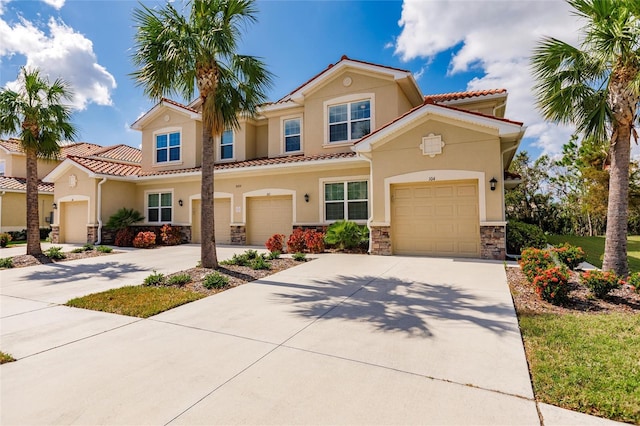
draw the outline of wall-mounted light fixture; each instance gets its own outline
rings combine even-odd
[[[54,210],[57,209],[57,205],[58,204],[54,203],[53,202],[52,207]]]
[[[310,197],[308,193],[307,194],[306,192],[304,196],[305,202],[307,202],[308,204]]]
[[[180,199],[178,201],[179,206],[182,207],[183,205],[183,201],[184,200]]]
[[[490,183],[490,187],[491,191],[495,191],[497,182],[498,182],[494,176],[489,182]]]

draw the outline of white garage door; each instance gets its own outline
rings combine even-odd
[[[251,245],[256,245],[263,246],[268,239],[275,233],[283,234],[288,238],[292,231],[293,215],[292,196],[271,196],[269,197],[252,197],[247,199],[247,243]]]
[[[480,257],[480,239],[478,201],[478,187],[476,181],[449,181],[443,182],[392,185],[392,216],[391,220],[393,252],[397,254],[464,257]]]
[[[88,204],[88,201],[78,201],[74,202],[64,202],[60,203],[61,209],[61,219],[60,240],[64,243],[78,243],[83,244],[87,243]]]
[[[231,239],[230,235],[231,207],[231,200],[227,198],[214,199],[214,216],[215,234],[216,244],[230,244]],[[192,243],[201,243],[201,226],[201,200],[193,200],[192,213]]]

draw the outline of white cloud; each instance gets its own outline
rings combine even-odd
[[[58,10],[62,8],[64,6],[65,2],[65,0],[43,0],[45,3],[49,5]]]
[[[509,92],[507,117],[524,122],[528,127],[526,137],[534,139],[534,144],[550,154],[558,153],[571,134],[572,129],[545,122],[536,109],[532,88],[534,84],[529,65],[529,58],[536,43],[544,36],[552,36],[573,44],[578,44],[577,34],[581,24],[572,14],[566,2],[558,0],[461,1],[449,0],[404,0],[400,25],[402,29],[396,43],[396,52],[404,61],[419,58],[431,60],[440,53],[453,49],[449,67],[449,75],[474,69],[481,69],[484,75],[468,82],[468,90],[495,88],[506,88]]]
[[[60,77],[67,81],[72,87],[74,94],[73,106],[78,109],[85,109],[89,103],[95,103],[99,105],[112,105],[110,93],[116,86],[115,78],[97,61],[92,42],[84,36],[60,21],[50,18],[46,26],[47,32],[21,16],[14,24],[0,18],[0,59],[18,54],[26,57],[25,66],[39,68],[52,79]],[[64,1],[55,0],[55,4],[63,4]]]

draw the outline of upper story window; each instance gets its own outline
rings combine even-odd
[[[181,160],[181,137],[180,132],[173,132],[156,134],[155,139],[156,163],[161,163],[172,162]]]
[[[301,118],[294,118],[292,119],[287,119],[283,121],[284,135],[284,149],[285,153],[296,152],[301,150]]]
[[[5,174],[5,160],[0,160],[0,176],[4,176]]]
[[[352,181],[350,182],[337,182],[324,184],[325,218],[326,221],[334,221],[343,219],[356,221],[367,220],[368,216],[368,181]]]
[[[371,101],[367,99],[358,101],[328,106],[329,126],[329,142],[346,142],[359,139],[371,132]]]
[[[222,133],[220,148],[220,159],[223,160],[234,159],[233,144],[233,140],[234,136],[232,130],[227,130]]]
[[[147,193],[147,220],[149,223],[158,222],[172,222],[172,192],[157,192],[155,193]]]

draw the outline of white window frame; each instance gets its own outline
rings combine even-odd
[[[351,145],[361,139],[351,139],[351,128],[350,107],[349,105],[348,120],[348,140],[331,142],[329,140],[330,136],[329,127],[330,129],[329,116],[329,107],[345,104],[351,104],[355,102],[368,100],[370,103],[370,115],[369,119],[370,123],[370,133],[375,130],[375,93],[360,93],[356,94],[348,95],[326,101],[323,104],[323,112],[324,116],[323,120],[324,134],[324,138],[323,147],[326,148],[340,146]]]
[[[183,141],[182,128],[176,127],[170,127],[157,130],[153,134],[153,165],[160,166],[171,164],[182,164],[183,160]],[[169,135],[174,133],[178,133],[180,138],[179,153],[179,160],[169,160]],[[157,160],[157,136],[161,135],[167,135],[167,161],[159,162]]]
[[[226,129],[223,134],[229,130],[232,134],[232,140],[231,144],[227,144],[223,145],[222,142],[223,135],[220,135],[218,142],[217,156],[219,161],[224,162],[230,162],[235,161],[236,155],[235,157],[236,151],[236,132],[232,129]],[[222,158],[222,147],[231,145],[232,151],[232,156],[229,158]]]
[[[144,192],[145,196],[144,202],[145,206],[144,210],[145,212],[145,223],[150,224],[160,224],[173,223],[174,221],[175,206],[174,199],[174,193],[173,189],[155,189],[153,190],[148,190]],[[158,194],[160,197],[159,201],[161,201],[161,195],[167,193],[171,194],[171,219],[168,221],[161,221],[161,210],[162,206],[158,206],[158,221],[149,221],[149,195]]]
[[[280,127],[281,131],[281,152],[286,155],[301,153],[304,151],[303,144],[303,135],[304,131],[303,126],[303,115],[293,115],[291,116],[286,116],[281,118],[281,123]],[[286,148],[285,122],[291,120],[295,120],[297,119],[300,123],[300,149],[293,151],[287,151]]]
[[[319,193],[321,196],[321,201],[319,207],[319,216],[325,224],[330,224],[340,220],[350,220],[360,224],[366,224],[371,214],[371,185],[369,176],[355,176],[337,177],[321,179],[319,181]],[[348,219],[348,195],[347,184],[354,182],[367,182],[367,218],[355,220]],[[344,186],[344,190],[345,198],[342,202],[344,210],[344,219],[328,220],[326,216],[325,184],[335,184],[341,182]],[[350,200],[353,201],[365,201],[363,200]]]
[[[0,176],[5,176],[6,174],[6,161],[4,160],[0,160]]]

